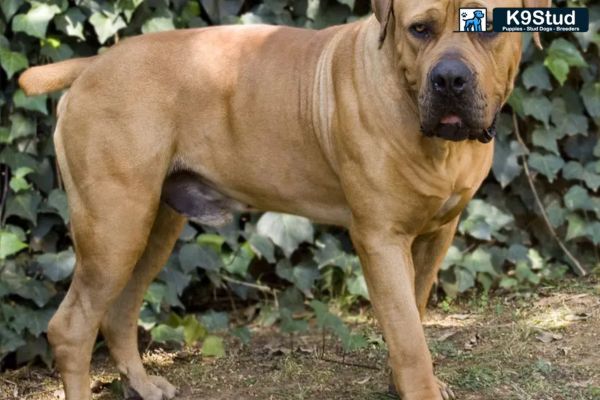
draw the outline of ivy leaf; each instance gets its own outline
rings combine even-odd
[[[573,239],[585,236],[587,232],[587,226],[585,220],[578,215],[574,213],[567,216],[568,226],[567,231],[566,240],[569,241]]]
[[[32,185],[24,178],[30,173],[34,172],[32,168],[26,167],[20,167],[14,172],[9,184],[10,188],[16,193],[30,189]]]
[[[523,84],[528,90],[533,88],[537,88],[545,90],[551,90],[552,86],[550,80],[547,70],[542,63],[536,62],[524,70],[522,74],[522,78]]]
[[[73,57],[73,51],[68,45],[53,37],[49,37],[49,38],[42,40],[41,54],[51,59],[55,62],[62,61]]]
[[[224,268],[230,273],[235,274],[242,276],[246,275],[251,262],[254,258],[254,254],[248,242],[239,247],[237,251],[233,252],[226,257]]]
[[[110,38],[116,34],[119,30],[126,27],[126,23],[118,14],[103,10],[103,11],[96,12],[90,17],[89,21],[92,25],[98,37],[99,42],[103,44]]]
[[[595,209],[594,202],[586,189],[578,185],[575,185],[570,188],[564,197],[565,204],[569,210],[579,210],[592,211]]]
[[[457,285],[457,289],[459,293],[463,293],[469,289],[474,287],[475,283],[475,275],[470,271],[464,268],[455,268],[455,276]]]
[[[223,339],[217,336],[209,335],[204,340],[202,347],[202,355],[208,357],[214,357],[219,358],[225,356],[225,351],[223,341]]]
[[[592,117],[597,119],[600,118],[600,83],[594,82],[593,81],[583,86],[581,93],[581,97],[588,112]]]
[[[294,277],[293,272],[293,268],[289,259],[284,258],[279,261],[276,266],[276,272],[277,276],[290,282],[293,282]]]
[[[316,248],[313,251],[315,260],[318,264],[319,269],[329,265],[336,266],[345,271],[349,271],[355,261],[355,256],[347,253],[343,250],[340,242],[337,238],[330,234],[324,233],[316,240],[315,245]]]
[[[528,94],[526,90],[519,86],[517,86],[513,91],[508,99],[508,103],[517,114],[520,118],[525,116],[524,105],[524,101]]]
[[[548,128],[542,127],[540,126],[533,131],[532,136],[532,141],[534,145],[545,149],[559,156],[560,154],[557,141],[565,135],[559,133],[558,129],[552,127]]]
[[[193,277],[189,274],[186,274],[173,267],[171,264],[167,264],[167,266],[161,271],[159,275],[159,279],[165,283],[166,283],[170,290],[174,290],[174,291],[179,297],[191,281]]]
[[[169,10],[165,9],[161,9],[156,11],[151,17],[144,22],[141,29],[143,34],[147,33],[156,32],[167,31],[175,29],[173,21],[173,15]]]
[[[20,113],[13,113],[9,118],[11,122],[11,131],[10,133],[11,141],[17,139],[31,136],[35,135],[36,131],[36,125],[34,121]]]
[[[466,254],[461,264],[465,268],[474,273],[482,272],[490,274],[494,276],[498,274],[493,267],[490,254],[480,247],[473,252]]]
[[[202,315],[200,319],[201,323],[206,329],[209,332],[215,332],[224,331],[228,329],[229,325],[229,317],[227,313],[223,312],[216,312],[211,310],[206,313]]]
[[[48,24],[54,17],[55,15],[61,12],[60,6],[35,1],[31,1],[32,6],[26,14],[19,14],[15,16],[12,22],[12,28],[14,32],[23,32],[31,36],[41,39],[45,39]]]
[[[562,85],[565,83],[571,66],[578,67],[586,67],[587,63],[575,45],[563,38],[559,38],[554,40],[548,50],[548,55],[543,63],[551,72],[560,83]]]
[[[17,234],[4,230],[0,230],[0,259],[4,259],[7,257],[17,253],[22,250],[28,247],[27,244],[22,242]]]
[[[311,262],[304,262],[294,267],[292,272],[293,274],[293,281],[296,287],[304,293],[306,297],[311,298],[313,297],[311,291],[316,280],[319,278],[320,274],[318,269],[316,265]]]
[[[38,256],[36,260],[41,267],[44,275],[53,282],[57,282],[65,279],[71,275],[74,269],[76,258],[71,248],[67,250],[59,253],[46,253]]]
[[[346,279],[346,283],[349,293],[356,296],[362,296],[364,299],[369,300],[369,296],[368,289],[364,276],[362,274],[358,275],[351,276]]]
[[[540,283],[540,278],[531,268],[527,262],[519,262],[516,266],[515,271],[515,275],[519,281],[526,283],[528,282],[536,285]]]
[[[528,159],[528,163],[530,167],[541,173],[552,183],[556,178],[557,173],[559,172],[564,165],[563,159],[557,156],[553,155],[543,155],[539,153],[532,153]]]
[[[573,180],[584,181],[589,188],[595,191],[600,187],[600,174],[596,174],[596,163],[590,163],[585,166],[585,169],[579,162],[571,161],[565,165],[562,171],[563,177],[568,180]]]
[[[1,8],[5,18],[8,22],[11,18],[18,10],[24,3],[24,0],[2,0],[0,3],[0,10]]]
[[[264,257],[269,263],[276,263],[275,250],[273,242],[268,238],[257,233],[253,233],[248,241],[254,253],[260,257]]]
[[[592,5],[594,2],[589,2],[586,6],[589,12],[589,28],[587,32],[580,32],[573,35],[578,41],[583,50],[587,52],[591,43],[596,43],[600,48],[600,34],[598,33],[600,29],[600,6],[596,5]]]
[[[17,194],[11,194],[9,197],[6,205],[5,218],[12,216],[17,216],[30,221],[35,225],[37,224],[37,214],[38,208],[41,202],[41,197],[38,192],[28,191],[26,192],[21,192]]]
[[[31,111],[36,111],[42,114],[46,115],[48,114],[46,102],[47,102],[47,95],[32,96],[30,97],[25,95],[21,89],[18,89],[13,96],[13,100],[15,107],[20,108]]]
[[[78,38],[85,41],[85,37],[83,32],[84,24],[86,17],[77,7],[72,7],[67,10],[67,12],[55,18],[54,22],[57,28],[69,36]]]
[[[588,65],[581,53],[573,43],[568,41],[563,38],[559,38],[552,41],[551,45],[548,50],[548,57],[554,57],[562,59],[566,62],[571,66],[582,67],[586,67]]]
[[[0,354],[3,355],[8,354],[16,350],[20,347],[26,344],[25,340],[18,334],[4,326],[0,326]]]
[[[125,15],[127,22],[130,22],[134,12],[138,7],[140,5],[145,1],[143,0],[118,0],[115,6],[117,10]]]
[[[239,339],[244,345],[248,345],[250,343],[251,339],[251,331],[246,326],[242,326],[236,328],[232,330],[231,334]]]
[[[48,206],[57,212],[60,216],[66,225],[69,221],[69,213],[67,199],[66,195],[64,191],[60,189],[55,189],[50,192],[48,199]]]
[[[495,177],[503,188],[507,187],[513,180],[521,174],[523,168],[518,161],[518,157],[526,154],[525,149],[518,142],[513,140],[508,143],[498,140],[495,145],[495,149],[492,170]]]
[[[20,71],[28,67],[29,65],[27,58],[22,54],[18,52],[14,52],[4,47],[0,46],[0,64],[6,73],[9,80],[15,73]]]
[[[587,134],[588,128],[588,119],[583,115],[567,111],[567,105],[565,100],[561,98],[554,98],[552,104],[552,121],[555,125],[558,132],[569,135],[580,134]]]
[[[525,115],[531,116],[544,123],[545,126],[548,127],[552,110],[552,103],[545,97],[540,97],[533,96],[523,99],[523,106]]]
[[[153,341],[159,343],[163,343],[172,342],[179,343],[183,342],[185,337],[184,332],[184,328],[180,326],[176,328],[170,326],[165,324],[161,324],[151,329],[151,336]]]
[[[310,221],[306,218],[287,214],[283,214],[271,212],[267,212],[261,216],[257,224],[257,232],[262,235],[269,237],[275,244],[281,247],[287,258],[298,248],[301,242],[312,242],[314,233],[313,227]]]
[[[548,215],[550,221],[552,225],[556,228],[560,227],[565,221],[566,213],[566,209],[562,208],[559,201],[554,201],[546,207],[546,211]]]
[[[467,207],[467,213],[459,225],[459,231],[462,233],[467,233],[473,237],[482,240],[491,240],[492,235],[500,240],[505,240],[505,237],[499,232],[515,220],[513,216],[505,213],[496,207],[479,199],[473,199]]]
[[[307,321],[302,319],[298,320],[294,319],[291,311],[287,308],[280,308],[280,314],[281,320],[280,327],[281,331],[285,333],[303,332],[308,329],[308,325]]]
[[[443,271],[447,270],[456,265],[460,264],[463,258],[463,255],[459,248],[455,246],[451,246],[448,251],[446,255],[442,264],[441,269]]]
[[[569,64],[564,60],[560,58],[554,57],[549,57],[545,60],[544,64],[552,73],[555,78],[559,81],[562,86],[565,82],[567,80],[570,69]]]
[[[592,223],[587,226],[587,235],[592,241],[596,246],[600,244],[600,222],[597,222],[597,221]]]
[[[161,312],[160,311],[163,300],[165,298],[167,291],[167,286],[164,284],[156,282],[152,282],[146,291],[144,295],[144,299],[153,310],[157,313]]]
[[[181,325],[184,329],[184,335],[185,343],[190,346],[201,340],[206,337],[207,331],[198,320],[194,315],[188,315],[181,321]]]
[[[12,140],[10,136],[10,130],[6,127],[1,127],[0,125],[0,144],[7,144],[11,143]]]
[[[38,336],[42,333],[47,331],[47,326],[49,321],[55,312],[56,310],[52,308],[37,310],[28,309],[25,307],[17,307],[10,326],[18,332],[21,332],[26,329],[34,336]]]
[[[182,247],[179,252],[179,260],[181,267],[184,272],[190,272],[197,267],[200,267],[208,271],[217,271],[223,266],[223,262],[215,250],[208,245],[204,244],[189,243]]]

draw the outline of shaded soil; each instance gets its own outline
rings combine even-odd
[[[556,400],[600,399],[600,282],[596,279],[590,279],[566,282],[559,287],[540,288],[535,296],[478,298],[454,304],[445,303],[429,312],[425,327],[438,376],[451,385],[458,399],[523,399]],[[372,343],[367,349],[343,355],[337,341],[327,336],[324,345],[322,333],[314,327],[306,334],[292,338],[273,329],[251,326],[252,340],[246,347],[233,337],[226,337],[227,355],[219,359],[203,357],[199,349],[192,348],[170,351],[154,348],[144,352],[144,360],[150,373],[163,375],[180,388],[180,399],[208,399],[212,400],[251,399],[391,399],[386,395],[387,383],[386,352],[376,325],[368,315],[350,320],[355,330],[365,333]],[[28,367],[0,375],[0,399],[26,399],[47,400],[60,398],[61,394],[56,374],[44,368]],[[101,352],[94,357],[93,376],[97,400],[119,399],[120,384],[107,356]]]

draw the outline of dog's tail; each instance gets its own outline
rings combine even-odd
[[[43,94],[63,89],[69,87],[77,78],[96,58],[97,57],[78,58],[47,65],[33,67],[26,70],[19,78],[18,83],[27,96]]]

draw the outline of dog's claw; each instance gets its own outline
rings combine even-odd
[[[160,376],[149,376],[149,377],[153,384],[159,388],[163,393],[163,399],[171,400],[175,397],[177,393],[177,389],[169,382],[164,378]]]
[[[122,377],[123,387],[123,392],[125,399],[130,400],[172,400],[176,395],[177,389],[165,379],[159,376],[148,376],[148,381],[136,388],[130,385],[127,379]]]
[[[454,393],[448,385],[442,381],[436,378],[437,383],[439,387],[441,396],[442,396],[443,400],[456,400],[456,397]],[[402,398],[397,391],[393,383],[390,383],[388,387],[388,395],[393,396],[396,398],[402,399]]]
[[[447,384],[440,380],[436,378],[443,399],[446,400],[454,400],[456,399],[455,395],[451,389]]]

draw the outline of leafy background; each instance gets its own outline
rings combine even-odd
[[[75,262],[67,227],[69,220],[65,195],[56,169],[52,138],[58,94],[26,98],[15,81],[25,67],[98,53],[127,36],[155,31],[222,24],[270,23],[320,28],[361,18],[369,13],[369,0],[121,0],[108,2],[88,0],[1,0],[0,9],[0,370],[35,360],[51,361],[44,333],[49,320],[66,291]],[[600,144],[598,132],[600,121],[599,45],[600,4],[584,0],[576,2],[556,1],[559,6],[588,6],[592,24],[589,33],[545,35],[545,51],[539,51],[526,36],[522,72],[511,100],[500,117],[493,169],[475,200],[470,203],[463,216],[456,239],[444,263],[438,293],[450,299],[472,290],[524,293],[543,282],[559,278],[577,269],[550,232],[528,182],[533,180],[548,221],[562,243],[586,270],[598,269],[600,234]],[[221,332],[227,330],[246,342],[251,336],[243,322],[258,320],[263,326],[278,323],[281,330],[292,333],[306,329],[308,318],[315,317],[319,326],[339,337],[346,351],[363,346],[366,338],[351,331],[326,305],[332,300],[342,309],[349,309],[369,298],[360,266],[345,232],[335,228],[312,225],[307,219],[268,212],[262,215],[238,215],[233,223],[217,231],[188,224],[168,264],[148,290],[138,323],[154,342],[202,343],[205,355],[223,355]],[[227,312],[238,304],[256,304],[256,313],[243,321],[232,321]]]

